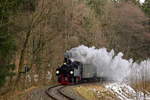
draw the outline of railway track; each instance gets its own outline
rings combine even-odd
[[[64,94],[62,90],[64,90],[62,89],[66,87],[67,86],[59,85],[54,85],[56,86],[49,87],[45,92],[48,96],[49,97],[54,100],[76,100]]]
[[[89,82],[89,83],[83,83],[69,85],[65,86],[61,85],[56,85],[48,88],[45,92],[49,98],[53,99],[54,100],[79,100],[77,98],[73,96],[74,97],[67,96],[63,91],[64,88],[68,86],[76,86],[80,85],[78,86],[83,85],[87,85],[90,83],[91,84],[94,84],[98,82]],[[82,97],[81,100],[83,100]]]

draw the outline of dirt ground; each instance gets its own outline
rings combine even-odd
[[[0,100],[50,100],[46,94],[45,95],[45,90],[49,87],[32,87],[23,91],[15,91],[14,93],[10,93],[0,98]]]
[[[44,87],[32,87],[27,89],[23,91],[16,91],[13,93],[5,95],[4,97],[0,97],[0,100],[53,100],[47,96],[45,92],[50,86],[46,86]],[[82,97],[80,97],[80,96],[73,88],[76,86],[69,86],[63,89],[64,94],[65,94],[72,97],[76,100],[86,100]]]

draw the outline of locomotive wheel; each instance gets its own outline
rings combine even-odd
[[[76,77],[75,77],[71,79],[73,84],[77,84],[79,81],[80,80]]]
[[[80,81],[79,77],[74,78],[76,79],[75,83],[77,84],[81,82]]]
[[[76,77],[72,78],[75,80],[73,81],[75,85],[77,81]]]
[[[75,80],[76,85],[79,81],[77,77],[76,76]]]
[[[71,78],[71,83],[75,84],[73,83],[75,83],[75,79],[73,78]]]

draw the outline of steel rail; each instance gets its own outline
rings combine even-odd
[[[62,92],[62,89],[64,89],[66,86],[62,86],[62,85],[56,85],[48,88],[45,92],[49,98],[50,97],[51,99],[53,99],[53,100],[60,100],[60,99],[56,98],[59,97],[60,94],[62,97],[64,97],[66,100],[76,100],[66,95]],[[57,88],[57,87],[62,86],[62,87],[59,88],[55,90],[59,93],[59,95],[57,95],[57,97],[55,95],[52,95],[52,92],[53,92],[52,89]],[[61,100],[62,100],[62,99]]]

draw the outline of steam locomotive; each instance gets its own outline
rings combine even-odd
[[[61,65],[62,66],[56,69],[56,74],[58,82],[59,83],[64,85],[71,84],[77,84],[83,82],[88,82],[99,81],[103,80],[103,78],[98,76],[97,74],[96,67],[93,67],[89,64],[83,64],[80,62],[76,61],[72,61],[68,58],[65,58],[64,61],[65,62]]]

